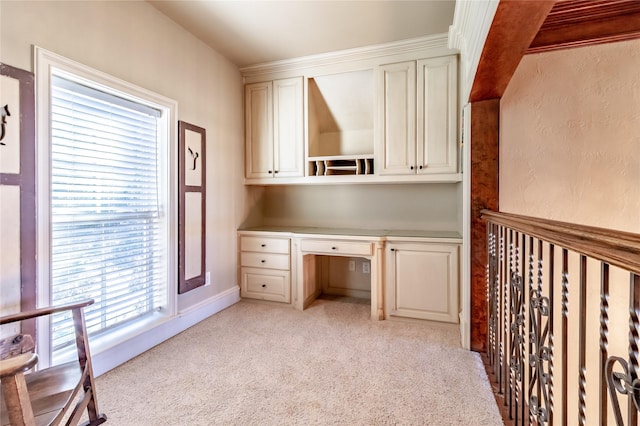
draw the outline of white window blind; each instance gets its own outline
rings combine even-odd
[[[57,76],[53,76],[51,86],[51,296],[54,305],[86,298],[95,298],[95,304],[85,309],[87,329],[90,335],[95,335],[149,314],[166,306],[166,240],[160,179],[158,144],[159,111],[141,103]],[[53,353],[75,343],[71,315],[57,315],[52,319],[51,334]]]

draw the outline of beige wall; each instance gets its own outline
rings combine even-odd
[[[405,230],[445,230],[461,232],[459,220],[459,199],[458,184],[443,184],[330,185],[292,186],[278,186],[266,187],[260,205],[260,213],[256,215],[265,225],[283,226],[287,225],[350,228]]]
[[[640,75],[640,40],[631,41],[524,56],[501,102],[500,189],[500,207],[503,211],[640,233]]]
[[[246,212],[246,190],[242,184],[243,165],[242,82],[238,68],[171,21],[146,2],[95,1],[87,2],[32,1],[0,2],[0,62],[32,71],[32,45],[36,45],[96,69],[178,101],[178,118],[207,129],[207,269],[211,272],[212,286],[195,290],[180,297],[178,309],[182,310],[237,285],[235,232]],[[1,288],[3,294],[18,290]]]

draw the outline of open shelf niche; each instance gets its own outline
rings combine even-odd
[[[373,134],[374,110],[374,92],[373,69],[313,77],[308,80],[308,176],[349,175],[370,175],[374,173],[374,138]]]

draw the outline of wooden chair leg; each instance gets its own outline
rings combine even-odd
[[[24,374],[20,372],[14,375],[3,377],[1,382],[2,392],[8,412],[9,419],[11,425],[20,426],[31,426],[35,425],[35,421],[30,399],[27,390]]]
[[[88,340],[88,336],[83,309],[74,309],[72,312],[76,337],[76,342],[78,354],[78,359],[81,369],[88,368],[88,373],[83,385],[85,392],[89,399],[87,400],[86,410],[89,420],[85,425],[96,426],[108,421],[105,415],[99,413],[96,391],[95,380],[92,367],[90,351],[87,344]]]

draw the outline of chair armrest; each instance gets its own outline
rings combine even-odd
[[[71,310],[83,308],[94,303],[94,299],[88,299],[83,301],[74,303],[50,307],[42,308],[10,315],[0,317],[0,325],[13,322],[25,320],[45,315],[49,315],[54,313]]]
[[[27,371],[37,364],[38,358],[36,354],[30,353],[26,353],[0,361],[0,379],[8,376],[12,376],[18,373]]]

